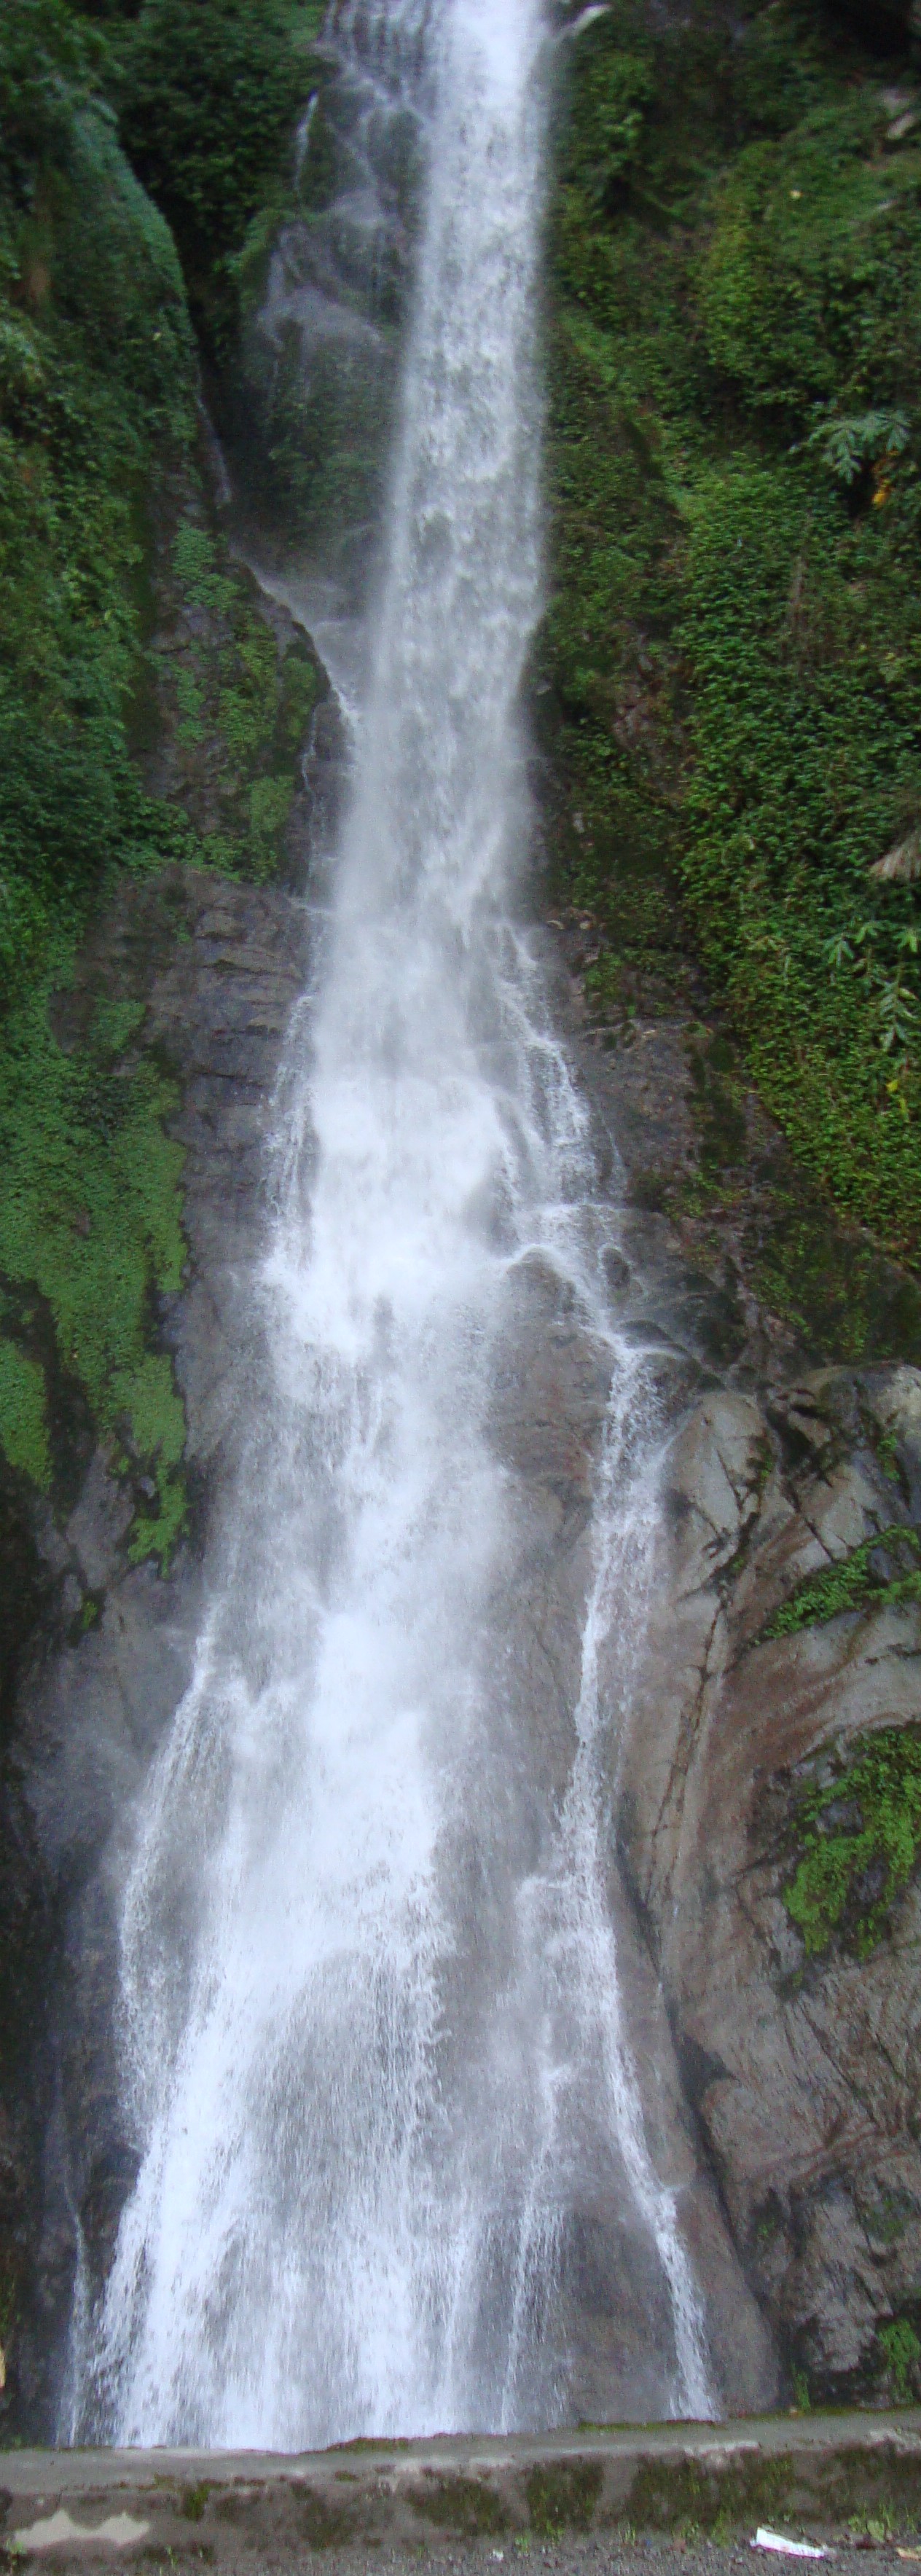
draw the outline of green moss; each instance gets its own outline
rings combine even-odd
[[[185,1422],[168,1358],[149,1349],[153,1297],[180,1285],[185,1255],[178,1198],[183,1152],[165,1133],[164,1119],[175,1102],[175,1090],[131,1044],[138,1006],[120,1005],[98,1012],[88,1043],[69,1055],[56,1043],[48,1019],[48,987],[29,995],[8,1023],[0,1064],[0,1144],[6,1181],[0,1207],[0,1272],[12,1286],[37,1291],[52,1318],[59,1368],[81,1389],[93,1420],[137,1482],[138,1508],[130,1543],[131,1556],[167,1558],[185,1519],[185,1493],[181,1470]],[[2,1435],[6,1455],[44,1487],[48,1482],[48,1436],[35,1364],[7,1338],[0,1343],[0,1388],[19,1391],[19,1411],[3,1406]]]
[[[649,2458],[636,2473],[626,2501],[625,2517],[635,2529],[673,2530],[687,2535],[713,2532],[718,2521],[725,2529],[759,2514],[777,2516],[793,2484],[793,2468],[788,2458],[764,2458],[750,2466],[716,2472],[687,2458],[677,2463]]]
[[[181,2510],[184,2518],[194,2522],[200,2521],[204,2514],[212,2488],[208,2482],[204,2481],[184,2489],[181,2501]]]
[[[913,2224],[916,2213],[915,2204],[911,2196],[900,2188],[890,2189],[880,2188],[877,2193],[872,2218],[873,2233],[887,2245],[898,2243]]]
[[[251,840],[255,848],[269,855],[277,845],[290,813],[294,792],[292,779],[283,776],[259,779],[250,787],[249,808]]]
[[[336,349],[318,349],[306,380],[297,336],[289,333],[278,357],[253,342],[246,355],[252,399],[262,416],[264,447],[252,460],[253,471],[286,534],[308,548],[313,559],[340,568],[343,531],[357,532],[379,523],[384,496],[397,356],[396,330],[392,327],[355,354],[346,370]]]
[[[705,1180],[720,1177],[727,1168],[737,1167],[745,1160],[747,1129],[743,1101],[737,1081],[733,1079],[734,1053],[725,1038],[719,1037],[712,1041],[706,1053],[698,1046],[691,1044],[688,1057],[700,1140],[700,1168]]]
[[[355,2537],[357,2522],[355,2514],[345,2505],[330,2505],[322,2495],[307,2487],[293,2491],[299,2535],[312,2550],[344,2546]]]
[[[191,518],[184,518],[173,542],[170,581],[183,640],[162,651],[161,688],[171,739],[187,757],[176,784],[189,819],[203,835],[202,846],[210,864],[262,880],[276,874],[285,861],[285,837],[312,715],[322,686],[318,663],[304,639],[283,629],[279,638],[266,619],[252,575],[230,557],[225,541]]]
[[[901,2316],[879,2329],[878,2342],[886,2375],[898,2403],[907,2404],[912,2402],[917,2392],[921,2359],[921,2341],[909,2320]]]
[[[411,2447],[410,2437],[353,2437],[347,2440],[335,2443],[329,2447],[333,2452],[378,2453],[386,2457],[392,2453],[404,2451]]]
[[[39,1490],[46,1491],[51,1481],[51,1462],[46,1419],[46,1395],[44,1375],[40,1365],[9,1341],[0,1339],[0,1446],[10,1466],[27,1476]]]
[[[506,2529],[507,2517],[499,2498],[485,2482],[461,2475],[441,2475],[431,2471],[424,2473],[422,2485],[411,2490],[409,2500],[415,2513],[434,2525],[469,2535],[498,2533]]]
[[[73,1646],[79,1645],[83,1638],[100,1624],[104,1605],[104,1593],[98,1590],[85,1593],[79,1609],[70,1624],[69,1641]]]
[[[804,1361],[831,1358],[856,1364],[899,1357],[921,1361],[921,1290],[867,1235],[845,1220],[764,1119],[745,1067],[744,1050],[729,1034],[723,1015],[717,1028],[692,1022],[684,1035],[695,1157],[632,1176],[632,1192],[641,1204],[660,1208],[677,1218],[691,1259],[735,1298],[739,1268],[769,1317],[781,1320],[796,1338]],[[607,948],[584,976],[585,988],[601,1026],[602,1044],[619,1046],[638,1007],[648,1020],[661,1002],[648,970],[638,975]],[[881,1450],[879,1427],[868,1423],[868,1437],[892,1475],[894,1458]],[[713,1359],[733,1355],[712,1350]]]
[[[587,2530],[591,2527],[602,2491],[603,2471],[601,2462],[582,2461],[578,2462],[550,2462],[534,2467],[526,2482],[526,2494],[531,2527],[540,2534],[551,2536],[565,2529]]]
[[[834,1208],[791,1159],[763,1193],[763,1200],[745,1234],[752,1281],[768,1310],[788,1320],[797,1329],[807,1349],[848,1361],[900,1357],[921,1361],[921,1294],[916,1283],[887,1262],[867,1235],[837,1220]]]
[[[809,1789],[798,1805],[793,1830],[801,1855],[785,1897],[786,1908],[802,1936],[807,1956],[823,1955],[835,1938],[841,1938],[861,1957],[867,1956],[881,1938],[896,1896],[912,1875],[921,1845],[921,1725],[883,1729],[865,1741],[855,1758],[832,1753],[832,1777]]]
[[[175,683],[179,715],[177,730],[178,741],[187,747],[202,743],[206,738],[204,693],[196,671],[182,668],[177,674]]]
[[[219,555],[214,536],[203,526],[186,519],[177,531],[173,546],[173,564],[178,583],[189,600],[197,606],[224,614],[232,607],[234,596],[234,583]]]

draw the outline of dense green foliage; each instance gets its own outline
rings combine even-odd
[[[312,85],[305,52],[322,15],[322,0],[220,0],[190,7],[187,0],[146,0],[120,52],[121,131],[131,160],[170,224],[181,252],[196,319],[216,353],[232,360],[237,310],[233,263],[256,216],[282,202],[292,160],[294,129]]]
[[[144,874],[177,856],[262,876],[276,871],[318,678],[307,649],[280,650],[247,576],[205,526],[196,465],[198,361],[180,258],[163,209],[152,202],[119,138],[116,113],[181,229],[184,256],[212,281],[214,315],[236,309],[225,266],[288,147],[304,83],[301,41],[317,10],[216,0],[194,11],[151,0],[135,16],[113,5],[89,17],[66,0],[15,0],[0,18],[0,996],[5,1013],[0,1051],[0,1449],[15,1477],[66,1501],[61,1425],[76,1418],[106,1439],[112,1463],[128,1477],[136,1511],[128,1551],[167,1556],[183,1521],[183,1413],[155,1330],[157,1290],[177,1287],[182,1267],[180,1152],[163,1129],[174,1092],[139,1048],[131,1005],[100,1010],[89,1033],[66,1052],[53,1035],[54,992],[67,980],[75,939],[120,872]],[[165,726],[165,796],[149,793],[140,754],[161,746]]]
[[[787,1910],[803,1937],[807,1956],[821,1955],[836,1936],[843,1936],[860,1957],[867,1955],[880,1939],[894,1900],[913,1871],[921,1845],[921,1734],[917,1726],[884,1729],[864,1741],[854,1758],[836,1758],[833,1778],[807,1792],[798,1809],[795,1832],[802,1853],[786,1896]]]
[[[140,666],[144,514],[160,455],[188,446],[194,417],[194,353],[178,261],[168,230],[137,184],[119,149],[109,111],[88,97],[93,57],[54,0],[24,0],[0,25],[0,120],[5,138],[0,175],[0,661],[0,977],[18,980],[24,962],[38,961],[47,935],[78,924],[108,865],[147,865],[182,841],[175,819],[146,795],[129,751],[129,722]]]
[[[740,25],[701,5],[654,33],[641,0],[617,0],[572,39],[552,216],[551,476],[554,525],[551,601],[543,655],[577,824],[560,838],[563,881],[607,926],[609,975],[629,959],[672,979],[681,968],[674,881],[717,992],[729,1002],[753,1074],[807,1165],[893,1248],[917,1255],[921,1192],[916,1044],[921,930],[915,833],[921,822],[921,602],[917,577],[921,479],[921,358],[916,325],[921,268],[921,136],[908,69],[874,60],[795,0],[749,8]]]
[[[0,974],[18,976],[25,958],[39,965],[44,938],[77,926],[112,866],[146,867],[193,848],[182,814],[146,794],[132,751],[143,735],[152,692],[165,678],[149,651],[153,527],[195,490],[197,359],[181,267],[169,226],[140,183],[117,137],[112,98],[189,250],[218,295],[227,264],[289,148],[306,81],[304,44],[319,15],[318,0],[213,0],[191,12],[169,0],[146,0],[135,19],[111,15],[103,31],[62,0],[19,0],[0,20],[0,859]],[[179,532],[172,567],[173,606],[208,610],[197,671],[188,654],[177,674],[187,738],[212,721],[229,757],[230,831],[264,868],[272,831],[292,790],[292,765],[316,689],[307,655],[293,655],[276,685],[278,659],[269,629],[253,612],[249,584],[198,523]]]
[[[177,1279],[182,1256],[177,1188],[180,1157],[162,1131],[167,1092],[150,1069],[119,1062],[122,1032],[98,1028],[90,1045],[66,1057],[50,1035],[48,993],[88,912],[116,868],[148,870],[189,843],[184,819],[147,794],[131,752],[131,726],[142,672],[149,517],[164,464],[188,453],[194,429],[195,355],[181,272],[171,236],[119,149],[112,112],[100,90],[106,56],[99,36],[55,0],[22,0],[0,20],[0,978],[6,1013],[0,1061],[0,1283],[0,1444],[11,1467],[45,1490],[56,1481],[49,1394],[70,1387],[149,1485],[153,1505],[136,1545],[168,1549],[185,1508],[176,1473],[184,1431],[168,1360],[147,1348],[151,1287]]]

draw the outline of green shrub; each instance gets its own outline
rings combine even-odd
[[[846,1612],[921,1600],[921,1538],[916,1530],[903,1524],[892,1525],[807,1578],[766,1623],[763,1634],[766,1639],[792,1634],[814,1625],[823,1625]],[[881,1573],[874,1560],[887,1555],[899,1569],[893,1573]]]
[[[872,151],[880,121],[877,100],[868,86],[817,111],[779,141],[752,143],[736,158],[716,193],[715,223],[699,271],[698,298],[708,354],[714,366],[738,381],[751,403],[780,406],[801,415],[813,401],[830,398],[855,370],[866,372],[868,321],[881,336],[909,282],[898,268],[914,270],[917,253],[913,217],[918,175],[918,156],[912,151],[883,171]]]
[[[21,213],[33,204],[38,171],[68,148],[74,108],[99,88],[106,52],[98,34],[62,0],[17,0],[0,14],[0,206]]]
[[[881,1730],[865,1741],[856,1759],[835,1755],[833,1779],[807,1792],[799,1806],[794,1830],[802,1853],[785,1897],[788,1912],[801,1933],[808,1956],[826,1952],[835,1936],[843,1936],[860,1957],[868,1955],[883,1933],[894,1900],[913,1872],[921,1845],[921,1731],[916,1725]]]
[[[310,71],[305,52],[321,11],[308,0],[197,0],[145,0],[123,52],[122,130],[128,152],[145,185],[168,218],[180,247],[199,315],[222,348],[232,337],[236,307],[224,264],[242,247],[247,229],[266,200],[282,193],[296,123],[310,90]]]

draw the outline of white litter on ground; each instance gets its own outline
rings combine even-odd
[[[756,2547],[804,2558],[817,2559],[833,2554],[826,2547],[797,2540],[785,2535],[774,2532],[766,2527],[759,2527],[750,2545]]]

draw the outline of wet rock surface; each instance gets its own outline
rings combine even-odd
[[[872,1747],[916,1727],[921,1713],[919,1600],[887,1597],[888,1548],[874,1549],[881,1532],[915,1528],[921,1487],[921,1374],[895,1369],[818,1371],[767,1398],[721,1390],[701,1400],[674,1440],[664,1471],[666,1509],[648,1653],[618,1782],[618,1838],[661,1980],[686,2085],[745,2268],[789,2363],[828,2396],[883,2384],[898,2350],[913,2383],[921,2214],[917,2095],[919,1912],[912,1840],[892,1901],[873,1913],[887,1882],[856,1854],[850,1908],[803,1922],[789,1911],[803,1857],[837,1831],[840,1868],[867,1826]],[[820,1578],[869,1546],[879,1589],[826,1617]],[[830,1801],[811,1828],[803,1822],[804,1797],[817,1785]],[[812,1603],[824,1608],[785,1632],[781,1623]],[[847,1786],[863,1756],[864,1785]]]
[[[519,1872],[540,1871],[548,1885],[577,1866],[575,1851],[553,1841],[573,1774],[588,1602],[594,1578],[592,1509],[612,1385],[612,1345],[592,1336],[572,1297],[535,1257],[518,1270],[490,1429],[506,1472],[506,1588],[495,1604],[495,1646],[501,1664],[503,1716],[511,1719],[512,1762],[527,1770],[534,1815],[533,1846],[519,1858]],[[586,2097],[570,2110],[574,2141],[569,2203],[545,2330],[556,2351],[567,2420],[591,2422],[654,2417],[663,2411],[663,2359],[673,2348],[674,2322],[662,2262],[612,2140],[617,2123],[606,2067],[594,2062]],[[606,2016],[622,2011],[655,2174],[675,2195],[681,2233],[705,2292],[710,2379],[714,2401],[750,2410],[774,2402],[778,2389],[777,2349],[742,2269],[688,2104],[660,1981],[640,1913],[616,1864],[608,1870],[605,1898],[616,1941],[616,1993],[583,1995],[583,2009]],[[683,1355],[666,1350],[652,1350],[650,1430],[657,1410],[681,1416],[696,1372]],[[617,1637],[606,1697],[618,1716],[624,1704],[624,1675]],[[619,1741],[616,1724],[602,1753],[601,1799],[607,1805],[604,1771],[616,1770]],[[548,1920],[546,1940],[566,1939],[566,1908],[559,1923]],[[619,1572],[628,1587],[639,1575],[628,1554]],[[578,2010],[569,2042],[578,2061]]]
[[[51,2437],[66,2406],[66,2341],[80,2228],[90,2296],[104,2275],[136,2162],[119,2101],[112,2024],[117,1896],[132,1804],[163,1731],[190,1678],[200,1611],[202,1540],[229,1455],[253,1331],[254,1286],[272,1177],[268,1141],[281,1041],[306,974],[306,913],[289,895],[175,867],[145,888],[126,885],[82,953],[75,984],[59,1001],[56,1032],[62,1045],[77,1039],[101,999],[144,1003],[141,1037],[180,1085],[173,1131],[185,1150],[183,1215],[189,1258],[182,1292],[163,1301],[154,1325],[156,1341],[171,1352],[186,1414],[191,1530],[165,1580],[152,1565],[129,1562],[132,1493],[108,1448],[91,1450],[72,1512],[61,1526],[43,1509],[36,1530],[45,1612],[23,1655],[14,1722],[3,1769],[3,1937],[18,2075],[7,2091],[0,2168],[0,2262],[7,2306],[0,2339],[9,2349],[4,2398],[7,2420]],[[79,1612],[89,1598],[95,1616],[85,1628]]]
[[[913,1581],[921,1533],[921,1370],[906,1362],[816,1367],[817,1316],[771,1310],[771,1275],[746,1256],[759,1177],[703,1223],[685,1212],[700,1178],[699,1092],[687,1021],[650,1019],[624,1050],[598,1042],[562,942],[550,952],[558,1019],[567,1030],[623,1216],[610,1266],[613,1310],[632,1341],[649,1351],[659,1412],[661,1511],[646,1638],[623,1734],[609,1748],[611,1895],[640,2066],[668,2067],[670,2034],[692,2146],[679,2183],[684,2226],[705,2298],[722,2403],[764,2404],[776,2386],[844,2400],[913,2392],[921,2359],[921,2167],[918,2101],[919,1902],[912,1780],[921,1705],[921,1586]],[[884,1336],[898,1311],[900,1274],[854,1236],[855,1303],[876,1262],[871,1305]],[[774,2357],[757,2339],[702,2178],[708,2177]],[[645,2113],[662,2172],[682,2123],[671,2112],[657,2138],[655,2091],[646,2083]],[[650,1162],[686,1183],[663,1207],[643,1205]],[[832,1221],[830,1342],[840,1338],[834,1304],[849,1242]],[[757,1101],[748,1101],[743,1136],[760,1124],[764,1153],[784,1155]],[[618,1622],[608,1647],[608,1696],[617,1702]],[[849,1568],[843,1600],[827,1584],[841,1566]],[[885,1856],[900,1833],[902,1859],[894,1876]],[[876,1780],[874,1745],[887,1765]]]

